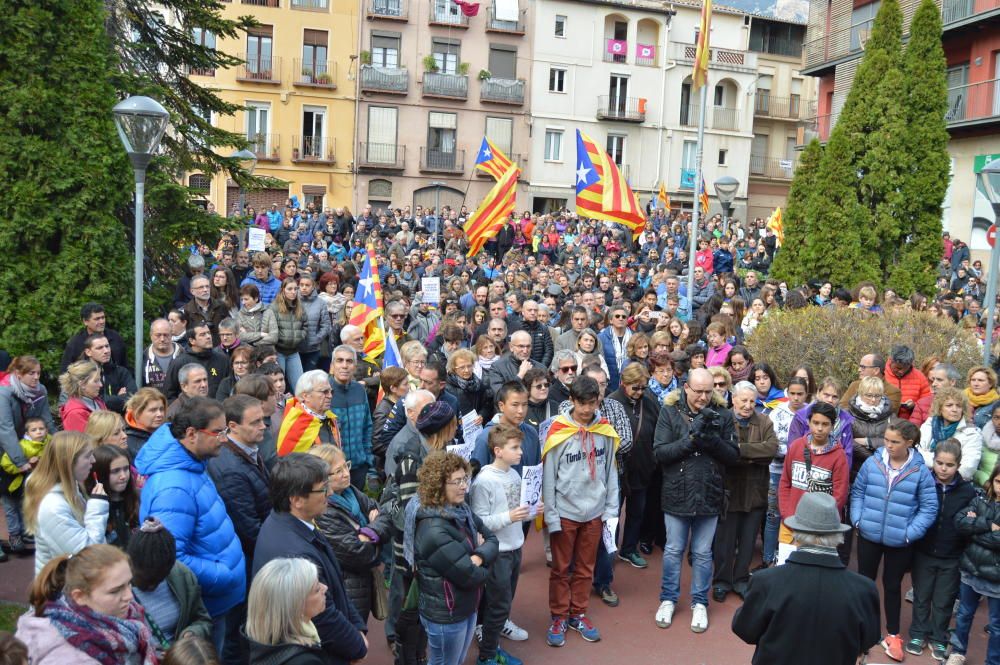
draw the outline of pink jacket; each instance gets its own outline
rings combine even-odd
[[[69,399],[60,408],[60,414],[63,430],[70,431],[84,432],[88,421],[92,411],[83,401],[78,398],[74,397]],[[102,400],[95,400],[99,407],[99,410],[108,410]]]
[[[32,610],[18,618],[15,636],[25,643],[31,656],[31,665],[100,665],[98,661],[72,646],[66,640],[56,629],[47,617],[35,617]]]

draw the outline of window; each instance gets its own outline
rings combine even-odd
[[[512,118],[506,117],[495,117],[487,116],[486,120],[485,133],[488,139],[502,151],[509,156],[512,148],[512,140],[513,122]]]
[[[454,75],[458,73],[460,46],[459,40],[442,39],[436,38],[432,40],[432,54],[436,63],[440,73]]]
[[[863,48],[871,32],[874,22],[875,17],[880,7],[881,1],[877,0],[869,4],[863,5],[853,10],[851,20],[851,50],[855,51]]]
[[[460,7],[451,0],[433,0],[433,21],[441,23],[456,24],[463,22],[463,17]]]
[[[566,37],[566,29],[567,17],[563,15],[556,15],[555,18],[554,32],[554,36],[559,37]]]
[[[324,144],[326,107],[303,106],[302,156],[321,159],[325,158]]]
[[[550,68],[549,79],[549,92],[565,93],[565,82],[566,70],[558,68]]]
[[[805,35],[805,26],[767,21],[755,15],[751,24],[748,50],[758,52],[800,58]]]
[[[457,113],[429,112],[428,119],[428,134],[426,156],[426,165],[429,167],[455,169],[457,121]]]
[[[724,106],[725,94],[725,88],[722,84],[717,84],[714,89],[714,93],[713,102],[715,106],[719,107]]]
[[[188,188],[192,190],[201,193],[206,193],[210,191],[211,185],[211,177],[203,174],[193,174],[189,176]]]
[[[794,118],[798,118],[800,111],[801,97],[803,82],[802,78],[793,78],[791,82],[789,106],[789,117]]]
[[[327,61],[328,47],[328,35],[326,31],[306,29],[303,36],[303,50],[301,75],[307,82],[317,82],[319,76],[329,74]]]
[[[628,37],[628,23],[623,21],[615,21],[613,25],[613,40],[625,42]],[[627,47],[626,52],[611,54],[611,62],[624,63],[627,61]]]
[[[686,189],[694,189],[695,185],[696,163],[697,141],[685,141],[682,145],[682,157],[680,187]]]
[[[609,82],[608,114],[618,117],[625,117],[628,106],[628,76],[611,75]]]
[[[270,79],[272,68],[272,59],[273,39],[271,26],[257,26],[248,30],[247,39],[246,71],[250,74],[260,75],[256,78],[265,78]]]
[[[562,161],[562,148],[563,130],[546,129],[545,136],[544,160],[548,161]]]
[[[720,149],[718,152],[718,165],[726,165],[727,161],[727,149]]]
[[[516,64],[517,52],[516,47],[491,43],[489,53],[488,68],[494,78],[510,80],[516,80]]]
[[[769,75],[759,75],[756,86],[756,111],[765,115],[769,113],[771,102],[771,91],[773,80],[773,76]]]
[[[195,44],[213,50],[216,48],[216,37],[214,33],[208,30],[201,28],[193,28],[192,33],[192,37]]]
[[[622,167],[624,159],[624,154],[626,137],[622,135],[609,134],[607,138],[606,147],[608,155],[618,167]]]
[[[372,66],[393,69],[398,68],[399,63],[400,41],[400,37],[398,33],[372,33]]]
[[[397,125],[398,109],[394,107],[383,107],[369,106],[367,134],[368,141],[364,158],[370,163],[396,164],[397,160]]]
[[[257,154],[268,154],[270,104],[257,102],[246,102],[246,138],[252,144],[250,149]]]

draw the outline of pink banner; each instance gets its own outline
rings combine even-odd
[[[627,50],[627,42],[623,40],[608,39],[606,49],[608,54],[625,56]]]
[[[636,58],[651,59],[655,57],[655,45],[637,44],[636,49]]]

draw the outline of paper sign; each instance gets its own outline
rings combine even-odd
[[[522,479],[521,486],[520,505],[528,508],[530,517],[534,517],[537,513],[537,506],[542,499],[541,495],[542,491],[542,464],[522,467]]]
[[[262,229],[258,228],[250,228],[248,231],[248,251],[253,252],[261,252],[265,251],[266,232]]]
[[[478,414],[474,409],[461,417],[461,423],[463,435],[463,439],[466,443],[475,442],[483,427]]]
[[[602,539],[606,552],[609,554],[613,553],[617,551],[617,546],[615,540],[615,534],[619,520],[619,518],[612,518],[604,522],[602,530]]]
[[[783,565],[786,561],[787,557],[798,548],[795,545],[783,543],[778,543],[777,561],[777,565]]]
[[[440,306],[440,277],[421,278],[422,303],[435,306]]]
[[[458,455],[467,461],[471,461],[472,456],[475,446],[475,440],[461,444],[448,445],[446,448],[447,452]]]

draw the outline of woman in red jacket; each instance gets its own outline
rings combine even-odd
[[[812,405],[809,421],[809,434],[789,444],[778,488],[778,503],[782,521],[793,515],[802,495],[808,492],[825,492],[833,495],[836,500],[838,509],[842,510],[849,496],[849,468],[844,451],[836,440],[831,440],[830,435],[837,417],[837,408],[818,400]],[[782,523],[778,542],[791,543],[791,533]]]
[[[107,410],[105,403],[99,398],[102,386],[101,370],[94,361],[84,360],[71,364],[59,378],[61,389],[67,395],[68,399],[60,408],[60,416],[64,430],[84,432],[90,416],[93,412]]]

